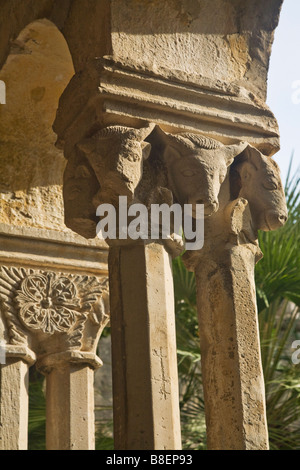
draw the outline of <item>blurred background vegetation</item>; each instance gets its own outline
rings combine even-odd
[[[266,389],[267,413],[271,450],[300,450],[300,364],[293,364],[292,359],[293,350],[292,345],[295,340],[300,339],[300,322],[299,318],[300,296],[300,239],[299,170],[292,177],[289,170],[286,182],[285,189],[289,214],[289,219],[285,226],[274,232],[259,232],[259,241],[264,257],[256,266],[256,280],[258,312],[260,329],[262,358]],[[177,331],[178,362],[180,387],[180,402],[183,448],[205,450],[206,440],[204,405],[200,364],[201,360],[196,307],[196,289],[194,275],[184,268],[181,258],[176,258],[173,264]],[[45,448],[45,411],[44,378],[32,368],[30,378],[29,445],[30,450],[40,450]],[[112,421],[97,419],[96,449],[113,450]]]

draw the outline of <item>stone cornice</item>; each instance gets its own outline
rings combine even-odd
[[[16,265],[35,267],[40,267],[41,265],[46,269],[57,269],[61,270],[65,269],[71,272],[88,272],[92,274],[102,275],[107,275],[107,253],[108,247],[104,242],[97,239],[89,241],[77,235],[67,232],[58,232],[51,230],[21,227],[15,227],[3,224],[0,224],[0,262]]]
[[[104,98],[104,110],[108,113],[134,117],[169,126],[173,129],[187,129],[205,134],[225,143],[230,143],[235,139],[247,141],[257,147],[266,154],[273,154],[278,148],[279,135],[277,121],[268,107],[243,88],[220,81],[213,83],[204,77],[191,78],[185,82],[174,78],[166,79],[151,73],[140,72],[104,58],[101,62],[100,85],[99,90]]]

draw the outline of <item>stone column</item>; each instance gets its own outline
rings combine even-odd
[[[201,358],[205,404],[208,448],[214,450],[268,450],[268,434],[266,418],[264,381],[261,361],[254,274],[254,265],[262,256],[257,240],[257,229],[270,230],[280,226],[286,221],[286,209],[284,195],[277,166],[272,160],[266,158],[255,149],[248,147],[236,160],[232,167],[231,177],[226,179],[219,196],[221,206],[219,211],[206,221],[204,248],[199,252],[187,252],[184,256],[187,267],[195,272],[197,288],[197,299],[201,348]],[[231,179],[230,193],[248,198],[239,197],[228,203],[229,191],[229,179]]]
[[[5,355],[1,364],[0,375],[0,450],[27,450],[28,422],[28,372],[29,366],[33,364],[35,360],[35,355],[29,348],[22,346],[5,345],[4,348]]]
[[[124,247],[114,247],[110,249],[109,263],[111,307],[114,416],[115,449],[176,450],[181,449],[177,360],[174,307],[174,297],[171,258],[163,246],[157,243]]]
[[[40,360],[37,365],[39,369],[46,377],[46,450],[95,450],[95,444],[94,397],[94,370],[103,364],[96,355],[77,351],[69,351],[69,352],[50,355]]]
[[[115,448],[124,450],[145,449],[181,449],[177,361],[171,257],[166,248],[172,249],[173,239],[168,240],[166,247],[159,241],[151,240],[150,228],[137,239],[132,239],[128,233],[130,229],[126,224],[132,221],[132,216],[127,216],[127,211],[136,203],[142,203],[146,213],[145,222],[149,222],[147,209],[151,201],[156,201],[160,193],[156,186],[157,180],[153,165],[146,163],[151,150],[151,143],[144,141],[154,129],[154,125],[149,124],[141,128],[134,128],[122,126],[110,126],[94,133],[91,137],[79,142],[69,160],[65,175],[65,197],[66,219],[70,227],[85,236],[90,236],[92,227],[96,235],[95,212],[101,217],[107,210],[112,217],[105,227],[103,220],[98,226],[98,231],[105,228],[107,240],[110,246],[109,259],[113,377]],[[76,204],[72,196],[75,184],[80,191],[81,204]],[[84,178],[79,179],[74,176],[84,169]],[[113,227],[109,232],[110,221]]]
[[[210,450],[235,450],[268,449],[268,436],[265,410],[264,383],[260,358],[260,350],[254,279],[254,263],[259,248],[250,243],[242,244],[228,240],[226,244],[213,243],[209,250],[204,250],[194,268],[196,277],[202,371],[207,429],[207,445]],[[242,201],[237,211],[244,209]]]

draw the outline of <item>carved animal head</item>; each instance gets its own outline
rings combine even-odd
[[[136,188],[142,176],[143,166],[143,160],[147,158],[150,153],[151,145],[143,140],[152,132],[154,125],[149,124],[146,128],[137,129],[120,126],[110,126],[96,133],[91,137],[80,142],[78,146],[85,154],[95,173],[100,184],[101,188],[94,202],[96,206],[101,203],[115,201],[119,195],[126,196],[132,200]]]
[[[215,140],[194,134],[167,134],[158,128],[157,131],[164,144],[163,148],[163,159],[167,169],[169,186],[173,193],[176,200],[181,204],[192,204],[193,215],[196,216],[196,204],[204,204],[204,216],[208,217],[217,211],[219,207],[218,197],[221,185],[227,176],[227,170],[237,155],[245,148],[245,143],[226,146]]]
[[[279,168],[276,162],[270,158],[266,157],[253,147],[248,146],[233,166],[232,180],[234,187],[232,191],[233,197],[239,196],[248,200],[251,212],[254,227],[258,230],[270,231],[279,228],[286,222],[288,215],[284,191],[281,181]]]

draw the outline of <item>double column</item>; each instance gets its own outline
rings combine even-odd
[[[237,155],[219,192],[219,210],[206,219],[204,245],[201,251],[187,251],[184,255],[184,260],[188,269],[195,272],[197,291],[197,302],[201,348],[201,359],[206,419],[208,448],[215,450],[267,450],[269,445],[266,412],[264,380],[261,359],[254,271],[255,265],[262,257],[257,238],[257,230],[274,230],[284,224],[287,218],[285,198],[277,166],[256,149],[248,145]]]
[[[227,237],[208,238],[201,253],[185,253],[185,260],[187,267],[196,273],[197,304],[201,353],[201,363],[203,382],[208,448],[212,450],[268,450],[268,431],[267,427],[264,382],[260,353],[260,345],[254,281],[254,268],[256,260],[261,256],[258,245],[243,237],[243,226],[251,221],[247,200],[239,200],[233,209],[233,216],[229,224],[224,225],[224,235],[228,228]],[[208,221],[209,226],[214,222]]]

